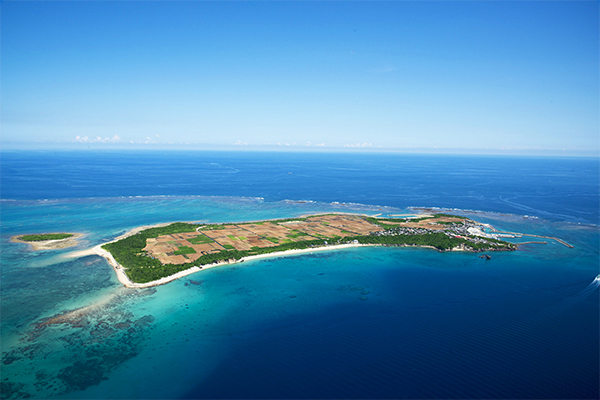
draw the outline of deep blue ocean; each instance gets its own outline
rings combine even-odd
[[[598,158],[521,157],[393,154],[161,151],[3,151],[0,155],[1,344],[1,398],[113,399],[238,398],[542,398],[597,399],[599,395],[599,288],[595,278],[600,271],[600,166]],[[551,239],[545,244],[526,244],[516,252],[494,253],[489,261],[469,253],[442,253],[429,249],[366,247],[266,259],[202,271],[162,286],[142,290],[124,289],[103,257],[74,254],[112,239],[137,226],[173,221],[227,222],[289,217],[318,212],[342,211],[391,216],[432,208],[463,215],[504,230],[558,237],[575,246],[571,249]],[[84,233],[78,247],[35,252],[9,239],[14,235],[60,231]]]

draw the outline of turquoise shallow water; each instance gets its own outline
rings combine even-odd
[[[139,399],[154,398],[599,398],[599,290],[593,281],[598,273],[600,245],[598,160],[493,157],[177,152],[14,152],[1,154],[2,199],[0,205],[2,398]],[[110,266],[99,256],[68,258],[70,251],[91,248],[138,226],[173,221],[240,221],[279,218],[318,212],[342,211],[375,214],[403,214],[409,206],[441,206],[505,230],[560,237],[575,246],[572,250],[550,239],[546,245],[525,245],[517,252],[493,254],[489,262],[467,253],[440,253],[429,249],[359,248],[253,261],[204,271],[159,287],[142,290],[125,289],[118,283]],[[9,242],[12,235],[56,231],[78,231],[85,235],[76,249],[30,252],[26,245]]]
[[[231,221],[262,219],[329,211],[404,213],[401,209],[361,206],[352,207],[318,203],[266,202],[260,199],[185,197],[12,202],[3,205],[2,282],[3,397],[72,398],[284,398],[327,397],[484,398],[495,397],[564,398],[576,391],[586,398],[597,394],[598,289],[590,285],[598,270],[598,228],[591,226],[495,214],[478,214],[472,217],[504,229],[559,236],[576,246],[573,250],[552,241],[546,245],[528,245],[518,252],[493,254],[492,261],[482,261],[476,254],[439,252],[425,249],[358,248],[260,260],[201,272],[160,287],[140,291],[121,288],[108,264],[100,257],[64,258],[71,249],[32,253],[23,245],[6,241],[13,233],[50,231],[56,226],[68,226],[87,235],[78,248],[89,248],[141,224],[180,220]],[[62,323],[47,324],[48,318],[84,307]]]

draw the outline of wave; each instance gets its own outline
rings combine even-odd
[[[226,199],[244,199],[264,201],[264,197],[250,196],[234,196],[202,195],[146,195],[144,196],[114,196],[104,197],[100,196],[88,197],[63,198],[49,199],[0,199],[0,202],[12,202],[33,203],[37,203],[41,202],[45,203],[50,202],[72,202],[87,201],[91,200],[96,201],[110,201],[128,199],[148,199],[146,200],[161,199],[191,198],[200,199],[217,199],[221,198]]]
[[[509,213],[492,211],[472,209],[456,208],[445,207],[427,206],[409,206],[406,208],[410,210],[421,211],[434,211],[442,213],[446,212],[450,212],[462,214],[478,214],[486,216],[503,217],[515,218],[522,219],[539,219],[538,217],[526,215],[522,215]]]
[[[594,280],[583,289],[576,294],[566,297],[556,304],[545,309],[538,314],[536,318],[547,318],[551,317],[555,318],[557,314],[563,314],[582,302],[592,295],[595,294],[600,286],[600,274]]]
[[[532,220],[541,223],[551,222],[574,228],[587,228],[597,229],[600,225],[586,222],[566,221],[557,221],[547,220],[534,215],[510,213],[486,210],[451,207],[444,207],[420,205],[412,205],[404,207],[339,201],[328,202],[313,200],[309,198],[291,199],[271,199],[267,201],[264,197],[256,196],[197,195],[140,195],[142,196],[78,197],[74,198],[16,199],[6,198],[0,199],[0,203],[11,204],[38,205],[85,202],[92,201],[101,203],[105,202],[126,201],[141,201],[191,199],[217,201],[221,200],[226,201],[266,202],[274,204],[306,204],[315,206],[351,208],[357,210],[377,211],[386,214],[404,212],[413,212],[417,214],[422,212],[437,213],[452,213],[464,216],[475,215],[495,219]]]
[[[549,218],[553,218],[559,217],[566,221],[577,222],[582,220],[571,215],[562,213],[558,213],[531,207],[525,205],[505,198],[499,197],[499,200],[517,209],[529,212],[536,213]]]

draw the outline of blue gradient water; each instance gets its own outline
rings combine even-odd
[[[597,159],[383,155],[172,152],[3,152],[1,156],[2,348],[2,398],[387,398],[598,398],[599,309],[598,286],[592,283],[599,270],[599,176]],[[71,249],[31,252],[22,244],[10,243],[11,235],[52,231],[72,231],[86,234],[76,251],[94,246],[137,226],[172,221],[243,221],[331,211],[393,214],[407,212],[407,208],[434,206],[487,212],[455,211],[503,229],[557,236],[576,246],[573,250],[551,240],[546,245],[526,245],[516,252],[494,254],[492,260],[482,261],[476,254],[444,253],[423,249],[361,248],[263,260],[204,271],[160,287],[140,291],[122,288],[108,264],[97,256],[68,258]],[[73,311],[63,323],[47,323],[49,318]]]

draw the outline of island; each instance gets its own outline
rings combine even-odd
[[[45,233],[43,234],[34,234],[20,235],[11,237],[11,241],[17,243],[25,243],[30,245],[31,249],[36,251],[41,250],[48,250],[61,249],[75,246],[78,244],[77,239],[84,235],[83,234],[77,233]]]
[[[422,215],[403,218],[380,218],[359,214],[339,214],[310,215],[294,218],[237,223],[203,224],[179,222],[135,230],[108,243],[95,247],[95,253],[105,257],[114,268],[120,281],[127,287],[146,287],[162,284],[203,269],[269,256],[275,256],[359,246],[412,246],[425,247],[442,251],[459,251],[480,252],[517,250],[517,245],[498,239],[492,227],[461,216],[445,214]]]

